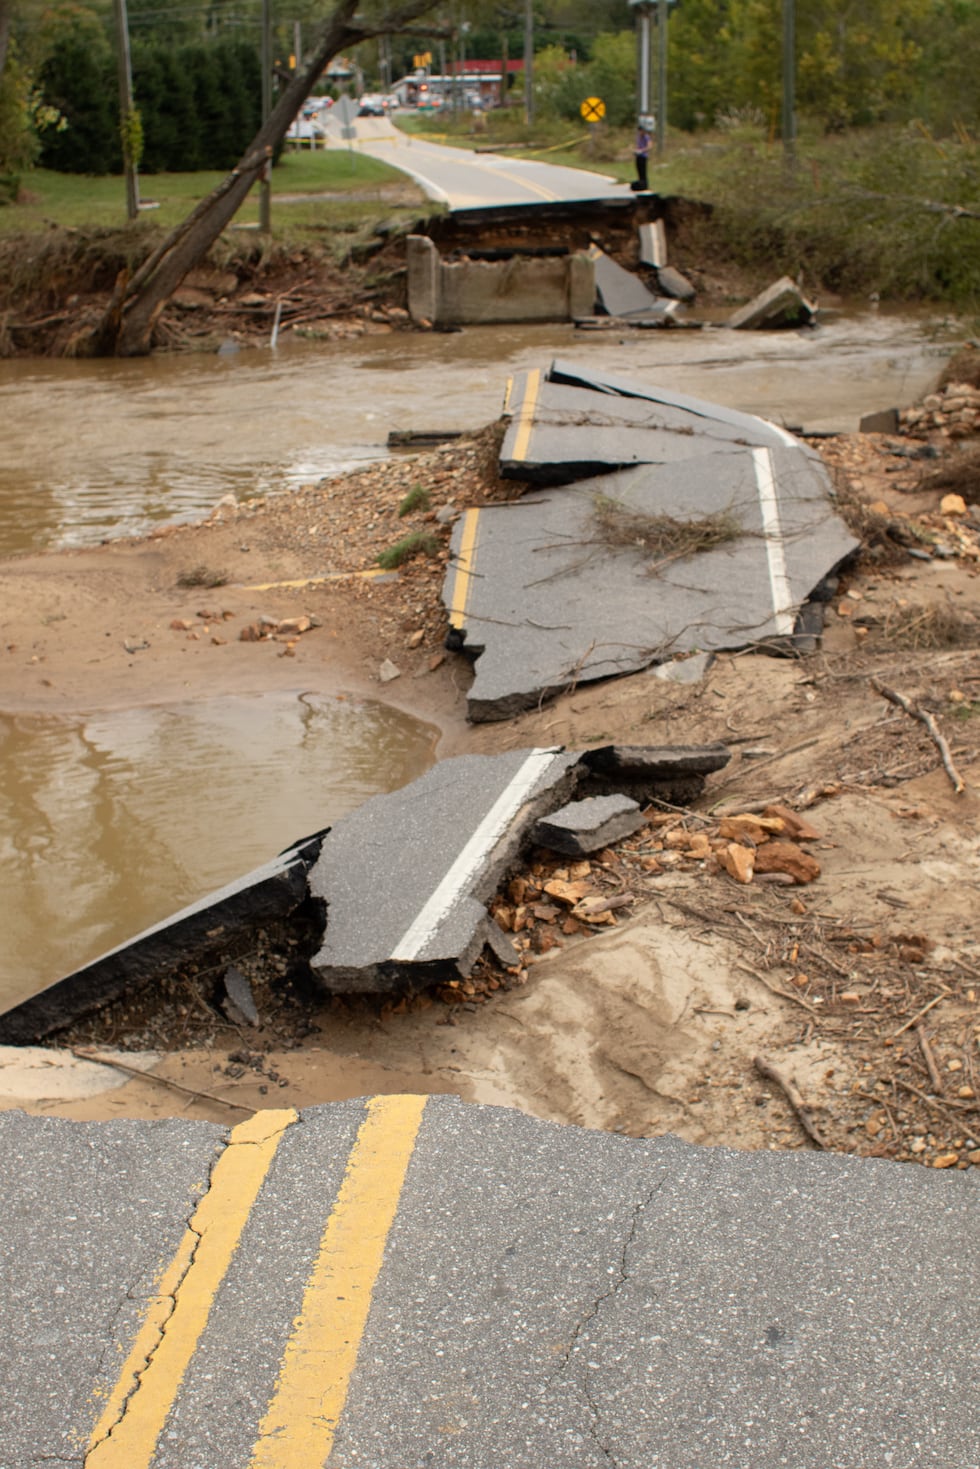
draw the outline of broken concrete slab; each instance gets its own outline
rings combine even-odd
[[[714,655],[709,653],[696,653],[689,657],[674,659],[655,666],[652,671],[662,681],[685,685],[698,683],[705,677],[714,660]]]
[[[677,306],[678,302],[671,302],[663,311],[649,317],[644,315],[634,315],[627,318],[602,316],[575,319],[574,327],[579,331],[604,332],[615,332],[653,330],[702,330],[704,323],[696,321],[687,321],[679,318],[671,308]]]
[[[36,1043],[124,994],[131,997],[175,967],[200,958],[271,921],[288,915],[307,899],[307,874],[319,851],[325,830],[294,844],[276,858],[150,928],[0,1015],[0,1042],[14,1044]]]
[[[796,283],[785,275],[730,317],[727,324],[733,330],[759,330],[791,328],[811,324],[816,316],[816,306],[806,299]]]
[[[535,844],[569,856],[585,856],[637,831],[644,823],[645,819],[637,801],[623,795],[593,796],[569,803],[536,824],[532,834]]]
[[[619,789],[625,785],[639,799],[648,799],[646,793],[652,786],[681,778],[700,777],[723,769],[730,761],[730,750],[723,742],[714,742],[707,745],[689,746],[605,745],[585,751],[581,757],[582,763],[593,777],[600,776],[614,782]]]
[[[641,262],[655,268],[666,267],[668,258],[665,223],[663,218],[646,223],[641,223],[638,228],[639,242],[639,257]]]
[[[659,266],[657,273],[658,287],[663,294],[678,301],[685,302],[693,300],[696,295],[695,287],[681,272],[668,265]]]
[[[614,317],[628,317],[633,315],[662,313],[666,305],[657,298],[638,277],[622,267],[593,243],[587,254],[593,265],[595,284],[595,298],[607,314]],[[580,314],[591,315],[591,304],[589,310]]]
[[[669,436],[685,447],[687,457],[591,477],[549,492],[538,491],[512,503],[467,510],[455,530],[443,596],[450,618],[450,645],[475,658],[475,677],[467,696],[467,717],[477,722],[507,718],[576,684],[633,672],[684,653],[743,648],[754,643],[792,648],[800,612],[811,592],[858,545],[834,511],[827,472],[814,454],[785,435],[773,447],[729,440],[702,443],[693,432]],[[712,548],[683,555],[652,550],[661,529],[688,523],[719,527],[726,533]]]
[[[407,239],[408,305],[412,319],[443,327],[472,323],[570,320],[592,312],[595,295],[594,264],[584,252],[538,257],[510,255],[504,260],[469,259],[443,261],[434,243],[425,236],[413,235]]]
[[[330,991],[350,993],[424,987],[451,972],[467,974],[487,942],[500,939],[484,906],[537,820],[565,803],[574,789],[579,756],[555,748],[516,751],[497,756],[464,756],[442,762],[401,791],[373,798],[339,821],[325,838],[310,877],[310,893],[327,904],[327,923],[321,948],[310,961],[312,970]]]

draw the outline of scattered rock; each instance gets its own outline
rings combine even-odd
[[[401,671],[391,660],[386,658],[380,666],[378,676],[381,683],[386,684],[400,677]]]
[[[733,841],[718,852],[718,859],[726,871],[738,882],[744,884],[751,883],[753,877],[755,852],[751,849]]]
[[[797,884],[805,884],[814,881],[820,874],[821,869],[818,861],[792,842],[780,840],[768,842],[757,849],[755,856],[755,871],[762,873],[787,873]]]

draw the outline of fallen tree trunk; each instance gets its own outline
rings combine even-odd
[[[234,169],[149,255],[133,274],[121,273],[106,311],[95,327],[73,337],[66,349],[66,356],[137,356],[149,353],[154,326],[168,299],[186,276],[202,259],[241,206],[255,182],[270,165],[274,153],[331,58],[369,37],[398,31],[432,7],[436,0],[411,0],[373,24],[354,19],[359,0],[337,0],[319,35],[312,56],[302,71],[298,71]]]

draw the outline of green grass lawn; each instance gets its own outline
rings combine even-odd
[[[407,183],[405,175],[354,150],[336,149],[284,153],[273,173],[273,233],[334,224],[344,218],[354,225],[381,211],[381,190],[387,185]],[[121,176],[97,177],[63,174],[38,168],[23,177],[20,203],[0,207],[0,235],[40,232],[55,226],[83,230],[126,226],[125,187]],[[169,228],[177,223],[226,176],[218,172],[198,172],[182,174],[168,173],[141,176],[139,183],[141,201],[159,206],[141,211],[140,221]],[[254,188],[234,221],[244,226],[258,222],[258,190]],[[277,196],[330,196],[277,203]]]

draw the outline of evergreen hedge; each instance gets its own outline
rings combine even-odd
[[[261,79],[259,59],[252,48],[241,42],[217,41],[174,48],[155,46],[136,47],[133,54],[133,99],[142,119],[143,141],[141,173],[231,169],[261,124]],[[118,88],[115,58],[109,46],[95,48],[80,38],[65,36],[56,43],[39,77],[45,101],[58,108],[69,124],[65,131],[45,133],[40,164],[62,172],[98,175],[122,172],[122,156],[118,117]]]

